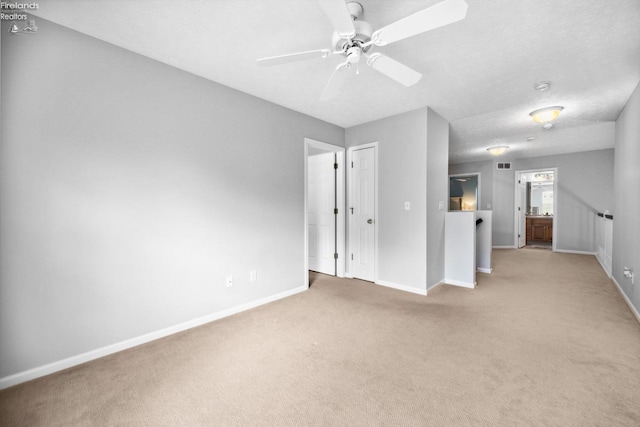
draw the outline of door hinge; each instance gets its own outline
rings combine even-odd
[[[518,238],[522,237],[520,236],[522,235],[518,234]]]
[[[334,259],[338,259],[338,253],[334,253]]]
[[[351,259],[353,262],[354,257],[353,259],[353,252],[351,255]]]
[[[518,211],[522,210],[521,209],[521,207],[518,207]]]
[[[334,163],[334,169],[338,169],[338,163]]]
[[[354,162],[352,160],[351,164],[351,168],[355,167],[354,166]]]
[[[338,215],[338,210],[336,207],[334,210],[334,214],[337,215]]]

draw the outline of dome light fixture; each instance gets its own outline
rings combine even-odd
[[[487,150],[491,155],[496,156],[500,156],[506,153],[509,147],[507,146],[492,146],[494,147],[487,148]]]
[[[553,107],[548,107],[536,110],[531,112],[530,115],[536,122],[541,123],[547,123],[552,121],[556,119],[564,108],[565,107],[559,106],[551,106]]]

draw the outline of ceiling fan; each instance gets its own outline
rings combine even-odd
[[[317,58],[327,58],[333,55],[339,55],[347,59],[336,67],[323,92],[320,100],[327,100],[337,96],[349,76],[348,70],[353,66],[357,67],[361,59],[365,57],[367,65],[408,87],[421,80],[422,74],[378,52],[368,53],[373,46],[383,46],[456,22],[465,18],[468,4],[463,0],[446,0],[397,21],[375,31],[369,22],[358,20],[365,9],[359,2],[340,0],[317,0],[334,27],[331,49],[319,49],[258,59],[257,63],[261,66],[273,66],[301,60]]]

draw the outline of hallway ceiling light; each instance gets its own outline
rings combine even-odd
[[[545,124],[554,120],[558,117],[560,113],[565,107],[559,106],[551,106],[553,107],[548,107],[536,110],[530,113],[530,115],[536,122],[541,123],[545,123]]]
[[[494,156],[498,156],[502,155],[507,152],[507,151],[509,147],[507,146],[495,146],[493,147],[487,148],[487,150],[490,154]]]

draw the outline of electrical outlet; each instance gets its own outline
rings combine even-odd
[[[226,287],[231,287],[233,284],[233,280],[232,276],[227,276],[226,279]]]
[[[251,271],[249,274],[249,281],[252,282],[256,281],[257,279],[257,272],[255,271]]]
[[[444,201],[439,201],[438,209],[440,210],[444,210],[445,208],[445,206]]]
[[[409,200],[408,202],[407,200],[404,204],[404,209],[408,211],[411,208]]]

